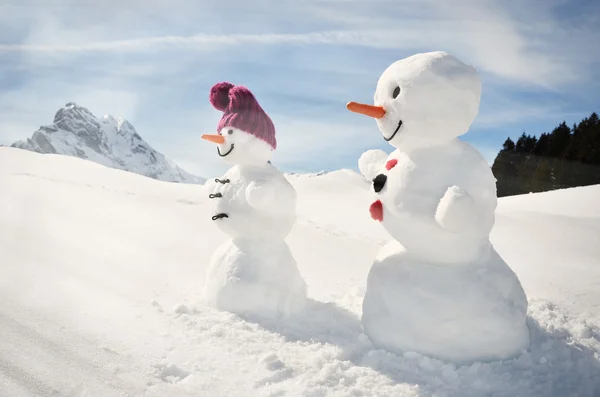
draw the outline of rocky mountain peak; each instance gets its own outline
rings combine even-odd
[[[48,153],[68,155],[86,159],[111,167],[144,175],[155,179],[172,182],[195,183],[203,183],[205,179],[189,174],[153,148],[139,135],[132,124],[124,118],[105,115],[101,118],[97,117],[86,108],[78,105],[74,102],[69,102],[56,112],[52,125],[43,126],[25,141],[19,141],[10,146],[42,153]]]

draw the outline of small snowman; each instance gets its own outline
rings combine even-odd
[[[224,112],[215,134],[201,137],[217,144],[217,153],[223,160],[234,165],[223,176],[207,183],[206,188],[214,204],[212,218],[220,229],[230,237],[213,255],[210,261],[205,289],[205,296],[208,304],[218,309],[242,315],[272,318],[291,315],[304,308],[306,300],[306,285],[298,270],[296,262],[285,240],[295,223],[296,191],[284,176],[271,164],[270,159],[276,147],[275,128],[271,120],[261,107],[251,92],[245,87],[223,82],[213,86],[210,93],[210,102],[217,109]]]
[[[497,201],[495,179],[488,164],[476,149],[457,138],[468,131],[478,112],[481,92],[481,82],[475,69],[444,52],[431,52],[414,55],[394,63],[385,70],[377,84],[373,106],[351,102],[347,106],[351,111],[374,117],[385,141],[396,148],[383,163],[372,184],[377,199],[370,207],[371,216],[380,223],[394,239],[379,252],[370,270],[363,305],[362,321],[365,332],[376,346],[397,353],[410,351],[460,363],[482,360],[504,359],[516,356],[529,347],[529,331],[526,324],[527,298],[517,277],[495,250],[488,237],[494,225]]]

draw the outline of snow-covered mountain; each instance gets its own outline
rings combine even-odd
[[[298,220],[287,240],[308,287],[309,303],[303,314],[289,319],[271,320],[249,319],[211,309],[201,298],[210,256],[227,238],[211,220],[213,203],[200,184],[167,184],[66,156],[45,155],[9,148],[0,148],[0,396],[111,396],[182,397],[245,396],[485,397],[596,397],[600,395],[600,185],[501,198],[491,239],[497,250],[518,275],[529,298],[528,322],[532,337],[531,348],[514,359],[458,365],[410,352],[395,355],[375,348],[363,332],[360,321],[367,276],[377,252],[390,236],[370,218],[368,208],[372,201],[369,181],[354,171],[340,170],[318,175],[291,175],[287,177],[298,191]]]
[[[12,143],[12,147],[48,154],[56,154],[67,155],[89,160],[109,167],[132,172],[163,181],[189,183],[202,183],[206,180],[193,175],[185,171],[145,142],[130,123],[123,118],[106,115],[101,119],[92,114],[89,110],[70,101],[57,112],[52,125],[42,126],[28,140]]]

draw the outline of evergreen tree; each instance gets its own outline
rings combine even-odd
[[[513,152],[515,149],[515,144],[513,140],[510,137],[506,139],[507,140],[503,143],[502,150],[504,152]]]
[[[550,136],[548,133],[542,133],[536,143],[533,150],[533,154],[537,155],[538,156],[545,156],[547,152]]]
[[[524,146],[524,149],[526,153],[532,153],[537,143],[537,138],[534,136],[527,135]]]
[[[515,146],[515,151],[518,153],[531,153],[533,150],[538,139],[534,136],[527,135],[524,131],[517,141],[516,145]]]
[[[535,157],[538,161],[537,165],[533,173],[532,180],[530,188],[532,192],[540,192],[554,189],[554,178],[552,164],[553,159],[546,157],[539,156],[541,157]]]
[[[518,153],[524,153],[525,151],[524,147],[525,147],[526,142],[527,138],[527,136],[524,131],[518,139],[515,146],[515,151]]]
[[[567,149],[571,138],[571,131],[564,121],[553,130],[550,136],[547,155],[551,157],[555,157],[559,158],[566,154]]]
[[[579,152],[582,138],[581,133],[577,124],[575,123],[572,128],[572,135],[568,146],[566,152],[566,159],[572,161],[580,161]]]
[[[511,150],[501,150],[496,157],[492,166],[492,171],[497,181],[496,185],[497,189],[497,195],[500,197],[517,194],[521,193],[517,179],[517,158],[522,157]],[[510,142],[508,146],[510,148]],[[514,144],[511,139],[512,144]]]
[[[555,189],[596,184],[600,184],[600,118],[595,112],[569,128],[564,121],[554,128],[551,133],[542,133],[539,139],[523,132],[515,143],[509,136],[505,141],[492,166],[492,170],[497,179],[497,191],[499,197],[516,194],[522,194],[531,191],[545,191]]]
[[[579,128],[581,137],[578,153],[579,160],[584,163],[591,164],[596,164],[600,165],[600,121],[598,116],[594,111],[591,116],[585,119],[580,123]]]

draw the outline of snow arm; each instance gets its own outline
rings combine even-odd
[[[465,191],[461,188],[456,186],[449,187],[437,206],[435,217],[436,221],[442,228],[452,232],[459,232],[468,229],[475,223],[477,214],[476,211],[476,204],[472,197]]]
[[[207,195],[215,193],[217,189],[217,184],[214,179],[208,179],[205,183],[204,185],[204,189]]]
[[[254,181],[247,186],[245,195],[248,203],[253,207],[260,211],[270,212],[274,212],[278,213],[289,209],[290,205],[294,199],[289,193],[293,193],[293,187],[271,181],[266,182]]]
[[[363,153],[359,159],[358,163],[359,169],[362,175],[369,181],[370,181],[374,178],[380,173],[384,170],[384,166],[388,157],[388,154],[382,150],[378,149],[373,149],[367,151]]]

